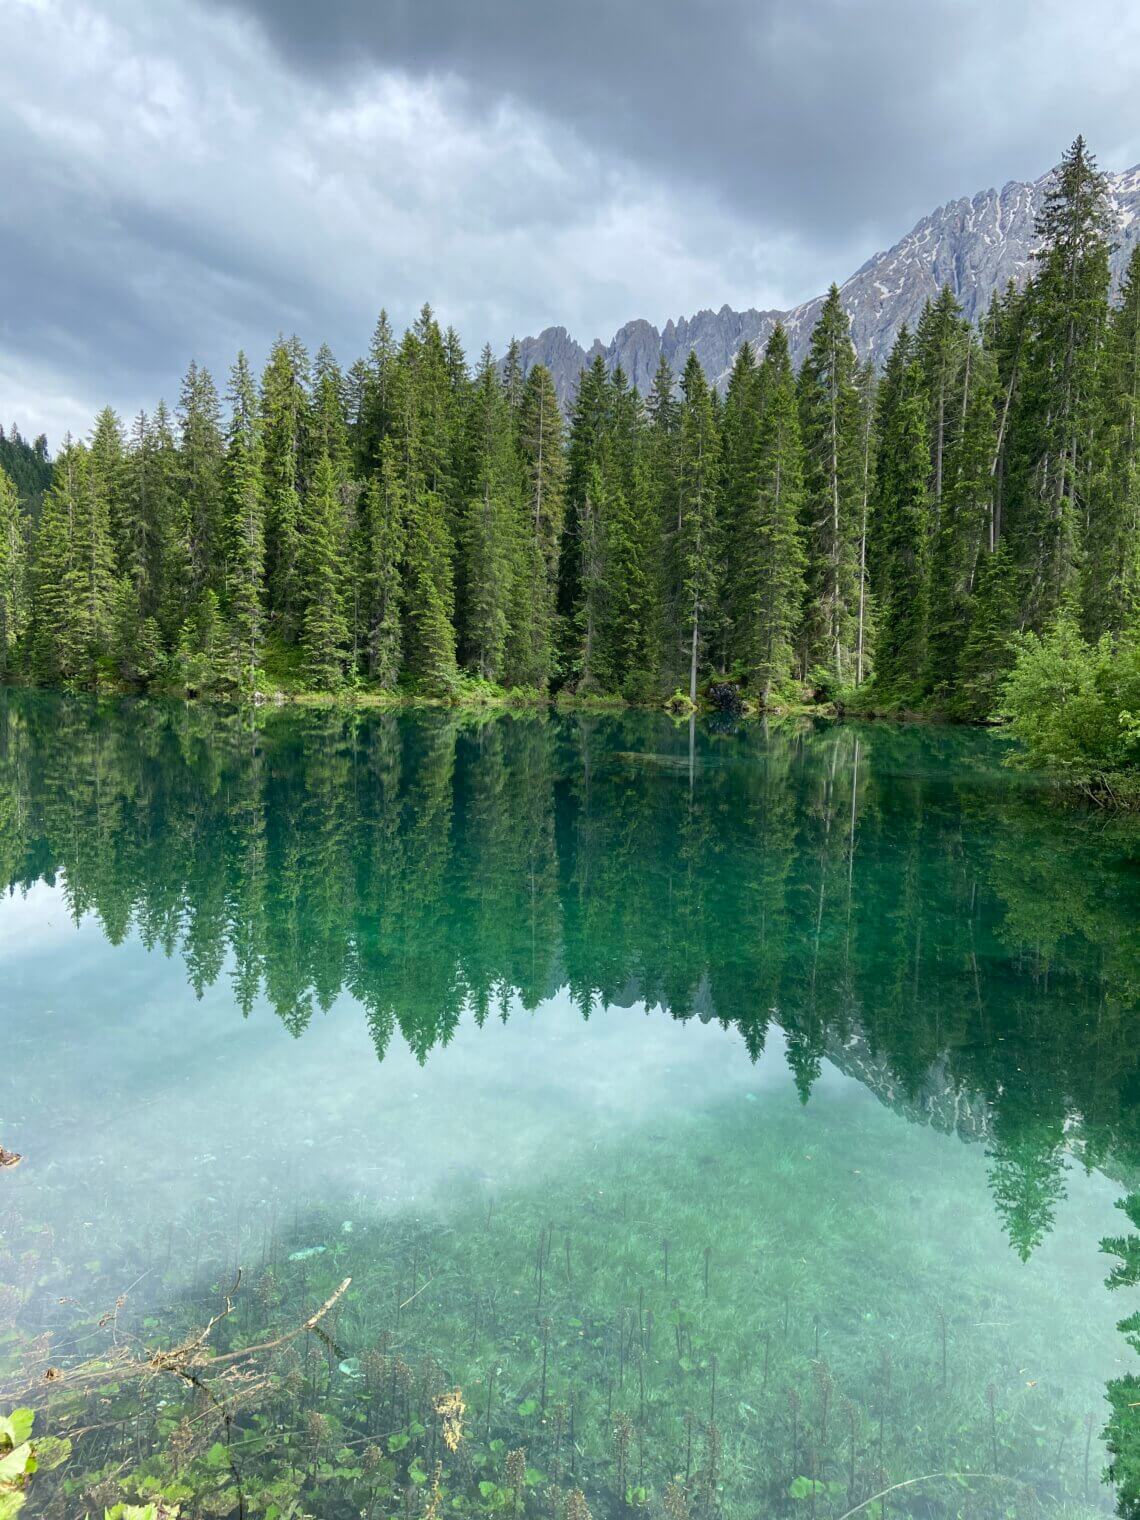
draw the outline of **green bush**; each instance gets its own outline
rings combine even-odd
[[[1024,743],[1027,763],[1064,771],[1082,780],[1113,772],[1140,770],[1140,640],[1136,637],[1114,641],[1106,636],[1094,645],[1087,644],[1073,619],[1064,616],[1045,636],[1024,635],[1016,642],[1016,662],[1003,684],[998,715],[1008,722],[1011,732]]]

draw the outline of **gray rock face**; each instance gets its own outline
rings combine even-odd
[[[926,300],[948,283],[972,322],[980,319],[996,290],[1026,277],[1035,240],[1034,225],[1050,176],[1029,183],[1011,181],[999,192],[992,189],[942,206],[922,220],[892,248],[875,255],[841,285],[841,297],[851,320],[853,338],[859,355],[882,365],[901,326],[916,324]],[[707,375],[722,388],[744,340],[761,350],[777,320],[784,321],[796,365],[802,360],[824,298],[819,297],[785,312],[749,310],[738,313],[727,306],[668,322],[662,332],[642,319],[625,324],[606,345],[597,339],[587,350],[559,326],[520,343],[523,366],[541,362],[551,370],[562,405],[572,402],[579,371],[600,352],[611,370],[619,366],[644,395],[662,354],[679,374],[690,352],[695,351]],[[1119,280],[1140,234],[1140,168],[1108,176],[1111,200],[1118,219],[1117,247],[1112,259],[1114,279]]]

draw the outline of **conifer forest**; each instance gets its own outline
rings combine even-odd
[[[192,362],[172,410],[163,402],[127,424],[106,408],[85,440],[68,439],[52,461],[14,435],[0,459],[0,669],[10,682],[246,695],[275,689],[374,693],[564,695],[656,705],[671,695],[697,704],[712,679],[732,681],[761,710],[817,700],[876,711],[921,710],[978,721],[1012,704],[1040,752],[1119,770],[1140,758],[1134,712],[1140,709],[1140,251],[1118,290],[1110,290],[1109,255],[1115,233],[1101,173],[1079,137],[1056,170],[1037,228],[1040,245],[1029,281],[997,292],[978,330],[968,324],[948,287],[897,340],[879,372],[855,356],[841,292],[832,286],[798,375],[779,326],[761,354],[744,344],[721,395],[691,354],[678,383],[663,360],[645,397],[598,359],[581,373],[568,417],[561,412],[548,370],[484,351],[474,366],[427,306],[401,338],[382,312],[367,356],[344,371],[324,346],[312,359],[296,338],[278,338],[259,378],[241,353],[224,384]],[[1037,732],[1038,689],[1058,659],[1091,708],[1081,732]]]

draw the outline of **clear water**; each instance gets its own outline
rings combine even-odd
[[[273,712],[254,718],[204,708],[0,693],[0,1143],[25,1159],[0,1171],[0,1407],[34,1406],[38,1433],[65,1438],[27,1488],[27,1513],[69,1517],[158,1496],[187,1516],[571,1515],[615,1516],[1082,1515],[1140,1507],[1140,1357],[1117,1323],[1140,1308],[1140,1241],[1128,1268],[1130,1220],[1114,1205],[1140,1188],[1140,830],[1053,806],[1039,783],[1003,768],[1001,741],[983,733],[801,723],[714,728],[645,715],[494,717]],[[312,1331],[301,1326],[352,1279]]]

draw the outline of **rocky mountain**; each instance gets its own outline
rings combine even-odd
[[[1048,173],[1033,183],[1009,182],[1000,192],[992,190],[948,203],[924,218],[892,248],[876,254],[840,286],[858,353],[882,364],[902,324],[915,324],[926,301],[949,283],[972,322],[983,314],[994,292],[1012,279],[1020,282],[1027,273],[1035,240],[1034,225],[1049,179]],[[662,331],[643,319],[625,324],[607,344],[598,339],[587,350],[561,327],[550,328],[519,343],[524,367],[540,361],[549,367],[564,406],[572,400],[579,370],[601,352],[610,370],[620,365],[642,393],[647,392],[662,352],[678,374],[691,351],[695,351],[709,377],[722,386],[745,339],[761,349],[777,320],[787,328],[795,363],[803,359],[823,296],[786,311],[733,310],[727,305],[667,323]],[[1140,166],[1108,177],[1111,199],[1118,218],[1118,245],[1113,257],[1114,277],[1119,278],[1140,235]]]

